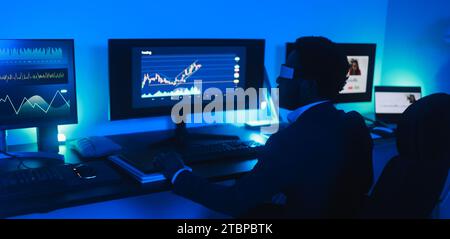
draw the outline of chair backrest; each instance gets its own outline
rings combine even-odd
[[[439,200],[445,185],[448,174],[450,162],[450,95],[446,94],[435,94],[423,98],[412,105],[404,112],[398,125],[397,136],[397,147],[400,154],[388,162],[374,188],[363,211],[362,216],[370,218],[429,218]]]
[[[363,213],[363,217],[370,218],[428,218],[439,201],[442,192],[448,175],[448,160],[441,160],[427,161],[406,159],[396,156],[390,160],[385,167],[370,196],[365,209]]]

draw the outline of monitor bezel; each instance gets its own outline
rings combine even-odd
[[[247,48],[247,62],[252,62],[252,64],[247,64],[247,72],[257,72],[259,73],[250,77],[247,76],[245,88],[252,87],[258,89],[263,86],[264,69],[265,39],[208,39],[204,38],[200,39],[121,39],[108,39],[108,46],[109,76],[109,91],[110,95],[109,106],[109,120],[111,121],[158,116],[170,115],[173,105],[147,108],[133,108],[131,83],[132,79],[132,66],[131,59],[132,49],[138,47],[180,47],[178,46],[187,47],[242,46]],[[204,108],[208,101],[202,101],[202,108]]]
[[[338,97],[333,101],[336,103],[341,103],[364,102],[370,102],[372,99],[373,85],[375,65],[376,51],[376,44],[372,43],[336,43],[346,55],[356,55],[369,56],[369,62],[367,78],[366,93],[339,94]],[[294,47],[294,43],[288,42],[285,49],[286,49],[285,60],[287,60],[288,54],[292,51]]]
[[[48,119],[32,120],[35,122],[26,123],[10,124],[0,125],[0,130],[6,130],[37,127],[42,127],[55,125],[78,124],[78,104],[77,100],[76,79],[76,75],[75,52],[75,42],[74,38],[49,39],[29,39],[23,38],[21,39],[0,39],[1,40],[13,40],[21,41],[19,40],[32,41],[58,41],[67,42],[71,45],[72,55],[72,59],[73,75],[74,79],[73,81],[74,97],[73,102],[75,102],[75,109],[73,114],[70,114],[70,116],[64,119]]]
[[[387,123],[398,123],[399,120],[402,114],[403,113],[393,113],[389,114],[383,113],[377,113],[376,106],[376,93],[379,92],[387,92],[398,93],[405,92],[416,93],[420,93],[422,99],[422,91],[420,86],[375,86],[374,89],[375,98],[374,101],[374,110],[376,119]]]

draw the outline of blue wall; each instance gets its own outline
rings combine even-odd
[[[409,0],[396,0],[389,2],[386,26],[386,34],[381,83],[385,85],[415,85],[422,86],[425,94],[440,92],[450,93],[450,1],[446,0],[415,0],[413,5]]]
[[[388,0],[369,1],[349,0],[344,2],[328,0],[309,1],[303,0],[292,1],[282,0],[275,1],[257,0],[223,0],[209,1],[205,0],[189,1],[174,0],[170,1],[132,0],[122,2],[101,0],[97,1],[80,0],[76,1],[63,1],[41,0],[39,1],[3,1],[2,6],[2,21],[0,21],[0,38],[75,38],[75,43],[79,125],[59,126],[60,130],[70,138],[92,135],[110,134],[168,128],[171,122],[168,117],[116,122],[108,122],[108,83],[107,38],[263,38],[267,39],[266,54],[266,63],[272,82],[275,78],[284,55],[284,43],[306,35],[324,35],[338,42],[373,42],[378,44],[375,84],[380,81],[386,15]],[[13,130],[9,132],[9,143],[23,143],[35,141],[34,130]],[[372,103],[348,104],[342,107],[346,109],[356,108],[363,113],[372,111]]]

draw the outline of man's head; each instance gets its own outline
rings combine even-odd
[[[295,43],[294,50],[290,54],[285,64],[282,66],[283,72],[277,80],[279,86],[280,98],[280,106],[287,109],[292,110],[304,105],[321,100],[334,100],[345,85],[347,78],[347,73],[350,66],[346,57],[339,49],[335,43],[323,37],[301,37]]]

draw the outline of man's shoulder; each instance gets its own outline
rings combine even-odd
[[[299,127],[299,125],[296,121],[288,126],[280,130],[276,133],[270,136],[266,144],[267,145],[271,147],[273,149],[286,149],[286,147],[291,145],[291,143],[293,143],[301,141],[308,137],[309,133],[305,132],[305,128],[300,125],[302,127]]]
[[[328,134],[331,129],[343,129],[353,128],[349,131],[360,130],[368,130],[363,117],[361,114],[355,111],[344,112],[333,107],[324,107],[323,109],[315,112],[310,112],[314,114],[306,114],[299,117],[299,119],[270,137],[270,142],[282,142],[286,140],[299,140],[309,138],[313,135],[324,134]]]
[[[350,125],[354,127],[358,127],[367,128],[364,118],[359,112],[354,111],[350,111],[342,114],[342,118]]]

